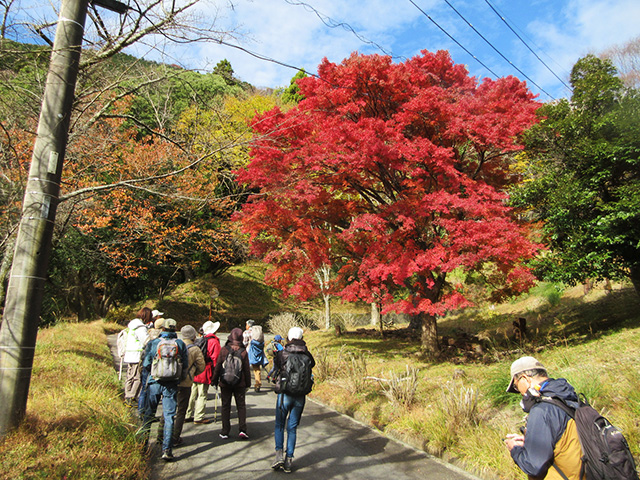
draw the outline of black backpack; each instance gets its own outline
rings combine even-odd
[[[305,395],[311,392],[313,385],[311,361],[310,357],[303,353],[292,352],[287,355],[284,367],[280,373],[280,391],[293,396],[298,396]]]
[[[575,409],[566,404],[562,399],[551,397],[541,397],[541,401],[555,405],[565,411],[575,422],[583,454],[580,479],[586,476],[586,480],[638,480],[635,463],[624,435],[604,417],[588,404],[585,398],[582,394],[579,403],[579,407]],[[559,474],[565,479],[567,478],[559,468],[554,465]]]
[[[222,371],[221,380],[225,385],[233,386],[239,383],[242,375],[242,362],[241,351],[239,350],[230,349],[228,354],[222,365]]]
[[[202,353],[205,361],[205,363],[212,363],[212,359],[209,354],[208,349],[208,347],[209,341],[211,337],[207,337],[204,336],[197,338],[194,342],[195,345],[198,346]]]

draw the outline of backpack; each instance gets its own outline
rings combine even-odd
[[[555,405],[565,411],[575,422],[583,454],[580,478],[586,475],[586,480],[638,480],[635,463],[624,435],[604,417],[599,414],[594,408],[589,405],[585,397],[581,394],[579,400],[579,407],[575,409],[566,404],[563,400],[553,397],[541,397],[541,401]],[[559,474],[564,478],[567,477],[554,465]]]
[[[120,358],[124,357],[126,350],[127,337],[129,332],[129,328],[127,327],[119,332],[117,336],[117,353]]]
[[[209,354],[208,349],[209,339],[212,337],[207,337],[204,336],[197,338],[194,342],[195,345],[199,347],[203,355],[206,364],[207,363],[212,363],[212,359]]]
[[[222,370],[221,381],[227,385],[233,386],[239,383],[242,375],[242,362],[241,351],[239,350],[230,349],[228,354],[222,365]]]
[[[157,346],[157,350],[151,366],[151,376],[157,381],[177,381],[181,379],[182,369],[182,365],[176,338],[168,338],[162,337]]]
[[[290,352],[286,359],[284,367],[280,373],[280,391],[293,396],[298,396],[305,395],[311,392],[313,385],[311,361],[310,357],[306,354],[294,352]]]

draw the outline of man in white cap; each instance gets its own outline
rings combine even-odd
[[[504,442],[513,459],[520,469],[531,477],[549,480],[580,480],[581,462],[582,452],[574,420],[561,408],[551,403],[541,401],[542,397],[553,397],[563,401],[572,408],[578,408],[578,397],[573,387],[564,379],[552,379],[548,377],[546,369],[539,361],[530,356],[525,356],[513,362],[511,366],[511,380],[507,389],[507,393],[518,393],[522,395],[521,407],[528,413],[527,425],[524,435],[516,434],[508,434]]]
[[[219,339],[215,334],[220,326],[220,322],[214,322],[208,321],[203,324],[202,329],[204,334],[201,342],[205,342],[201,349],[204,351],[205,367],[204,371],[194,377],[186,416],[188,419],[193,418],[194,424],[198,425],[211,423],[210,419],[205,418],[205,413],[208,390],[212,380],[213,375],[213,371],[217,363],[221,348]],[[200,344],[197,340],[196,344]]]
[[[307,348],[303,339],[303,330],[299,327],[292,327],[288,333],[288,342],[283,349],[274,356],[275,375],[276,380],[275,391],[277,395],[275,429],[275,447],[276,453],[272,468],[276,470],[282,468],[285,473],[290,473],[296,444],[297,428],[303,412],[307,395],[311,390],[313,384],[312,369],[315,365],[315,360]],[[287,443],[285,452],[284,439],[285,425],[287,432]]]

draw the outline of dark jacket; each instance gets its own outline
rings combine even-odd
[[[315,367],[315,361],[312,355],[308,350],[305,341],[294,339],[285,345],[283,350],[277,352],[274,358],[274,365],[275,371],[274,378],[277,378],[276,384],[274,389],[276,393],[281,393],[280,388],[279,373],[286,363],[287,357],[292,353],[302,353],[308,356],[311,360],[311,368]]]
[[[561,439],[564,446],[568,439],[563,438],[569,421],[573,422],[570,416],[560,408],[545,402],[531,403],[527,423],[524,446],[515,446],[511,451],[512,458],[524,473],[533,476],[544,476],[555,471],[551,466],[554,461],[554,457],[560,453],[567,453],[557,451],[556,446]],[[578,408],[578,397],[573,387],[564,379],[550,379],[541,385],[540,395],[559,398],[566,401],[571,407]],[[525,411],[527,411],[528,398],[524,397]],[[571,478],[573,473],[577,476],[578,472],[565,472]],[[577,450],[576,454],[578,459],[581,451]],[[575,445],[574,439],[570,439],[572,444]],[[571,429],[574,435],[575,429]]]
[[[251,385],[251,373],[248,356],[242,340],[242,330],[238,328],[234,328],[230,333],[227,341],[220,351],[219,357],[213,372],[211,384],[215,386],[221,385],[221,388],[249,388]],[[226,358],[231,350],[240,350],[242,362],[242,375],[238,384],[231,387],[219,381],[223,372],[222,370],[222,366]]]

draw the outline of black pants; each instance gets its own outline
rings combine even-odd
[[[231,400],[233,395],[235,399],[238,415],[239,432],[247,432],[246,417],[246,404],[245,400],[246,388],[236,386],[232,387],[220,383],[221,406],[222,428],[221,434],[225,435],[229,435],[231,427],[230,422]]]

